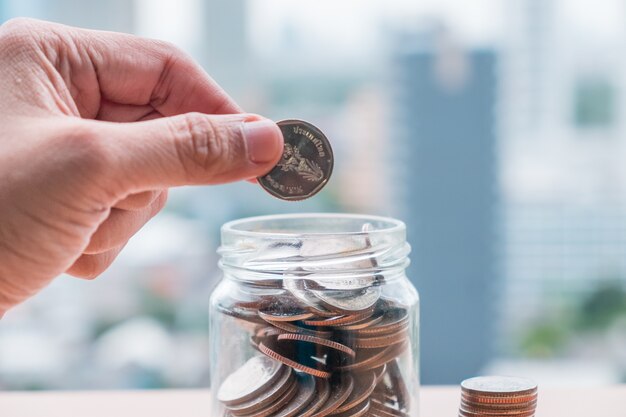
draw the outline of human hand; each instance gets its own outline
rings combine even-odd
[[[0,251],[0,314],[43,288],[56,276],[64,272],[83,279],[96,277],[111,264],[131,236],[162,208],[166,200],[168,187],[190,184],[216,184],[257,177],[269,171],[279,159],[284,142],[276,124],[257,115],[241,114],[237,106],[204,71],[187,56],[169,44],[118,33],[91,31],[28,19],[17,19],[0,26]]]

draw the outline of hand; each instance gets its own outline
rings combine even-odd
[[[28,19],[17,19],[0,26],[0,316],[9,308],[34,294],[63,272],[82,278],[94,278],[109,266],[132,235],[162,208],[166,201],[168,187],[190,184],[213,184],[253,178],[269,171],[279,159],[283,144],[282,135],[275,123],[256,115],[242,114],[237,106],[204,71],[187,56],[169,44],[122,34],[85,30]]]

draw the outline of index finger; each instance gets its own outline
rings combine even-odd
[[[150,105],[162,115],[168,116],[192,112],[215,114],[240,113],[242,111],[232,98],[188,55],[170,43],[120,33],[77,29],[71,34],[80,55],[89,57],[91,69],[96,77],[101,98],[115,103],[135,105]],[[87,78],[74,76],[72,82],[75,84]],[[80,70],[85,71],[91,70],[83,63],[79,63]]]

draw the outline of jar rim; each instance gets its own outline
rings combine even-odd
[[[340,237],[358,236],[366,234],[373,235],[403,232],[407,229],[403,221],[389,217],[359,214],[333,213],[297,213],[295,214],[284,214],[257,216],[238,219],[226,223],[221,227],[221,232],[232,237],[238,237],[272,239],[281,239],[293,237],[303,238]],[[350,221],[362,221],[361,225],[369,223],[376,226],[369,229],[355,228],[348,230],[335,229],[326,231],[306,230],[288,229],[290,221],[294,226],[299,221],[318,220],[326,220],[327,224],[333,223],[337,227],[342,221],[347,227]],[[272,222],[280,222],[280,228],[253,229],[255,225],[268,224]]]

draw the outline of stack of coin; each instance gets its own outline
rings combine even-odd
[[[313,417],[332,416],[343,417],[352,416],[405,417],[416,414],[417,404],[411,404],[409,392],[399,361],[410,345],[408,309],[396,301],[381,295],[381,276],[352,282],[308,279],[304,277],[282,279],[283,294],[277,295],[256,295],[245,300],[234,300],[230,306],[220,306],[220,311],[236,318],[250,333],[250,343],[259,353],[227,377],[220,386],[217,397],[225,409],[225,415],[248,417],[291,416]]]
[[[537,401],[537,385],[532,381],[524,378],[512,377],[488,376],[467,379],[461,383],[462,393],[461,402],[459,410],[459,417],[534,417]]]

